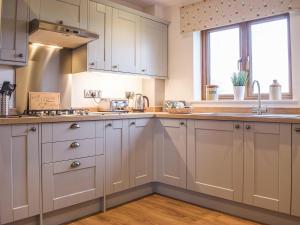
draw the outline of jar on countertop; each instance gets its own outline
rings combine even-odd
[[[270,85],[269,90],[270,94],[269,92],[270,100],[281,100],[282,98],[282,90],[281,92],[282,87],[278,82],[277,80],[273,80],[273,83]]]
[[[217,85],[207,85],[206,88],[206,100],[211,101],[215,101],[219,100],[219,95],[218,90],[219,86]]]

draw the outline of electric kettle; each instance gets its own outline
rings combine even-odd
[[[141,94],[135,94],[134,102],[134,106],[133,111],[138,112],[144,112],[146,107],[149,107],[149,101],[148,97],[144,96]]]

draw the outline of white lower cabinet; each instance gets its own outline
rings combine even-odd
[[[138,119],[134,120],[129,120],[129,138],[130,160],[130,186],[133,187],[144,184],[149,183],[153,181],[153,123],[152,119]]]
[[[129,178],[129,148],[128,131],[129,127],[128,120],[114,120],[110,121],[105,121],[105,143],[106,165],[106,194],[111,194],[125,190],[129,188],[130,179]]]
[[[230,200],[241,202],[243,195],[243,124],[240,122],[229,122],[193,120],[188,120],[187,147],[187,186],[190,190]]]
[[[291,128],[291,124],[269,123],[245,123],[244,127],[244,196],[243,201],[244,203],[271,210],[289,214],[291,209]]]
[[[5,224],[40,214],[39,194],[40,192],[40,183],[39,176],[40,178],[39,141],[39,129],[37,124],[30,124],[26,125],[15,125],[11,126],[7,125],[0,126],[0,182],[1,186],[0,197],[0,224]]]
[[[154,146],[157,152],[157,180],[160,182],[171,185],[183,188],[186,188],[186,165],[187,135],[186,120],[168,119],[161,119],[156,121],[156,125],[155,129]]]
[[[293,141],[292,146],[292,206],[291,213],[292,215],[300,217],[300,167],[300,125],[293,125],[292,131],[293,129],[292,138]]]
[[[104,186],[103,182],[104,178],[104,154],[99,156],[96,156],[78,159],[59,162],[46,164],[43,164],[42,168],[43,180],[42,178],[43,192],[43,211],[44,213],[70,206],[83,202],[102,197],[104,193]]]

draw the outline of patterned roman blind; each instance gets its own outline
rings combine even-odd
[[[199,31],[228,25],[256,19],[268,17],[281,14],[300,9],[300,0],[198,0],[201,2],[181,7],[181,32],[188,32]]]

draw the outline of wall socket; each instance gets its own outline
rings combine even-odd
[[[101,98],[102,94],[102,91],[100,90],[84,90],[84,98]]]

